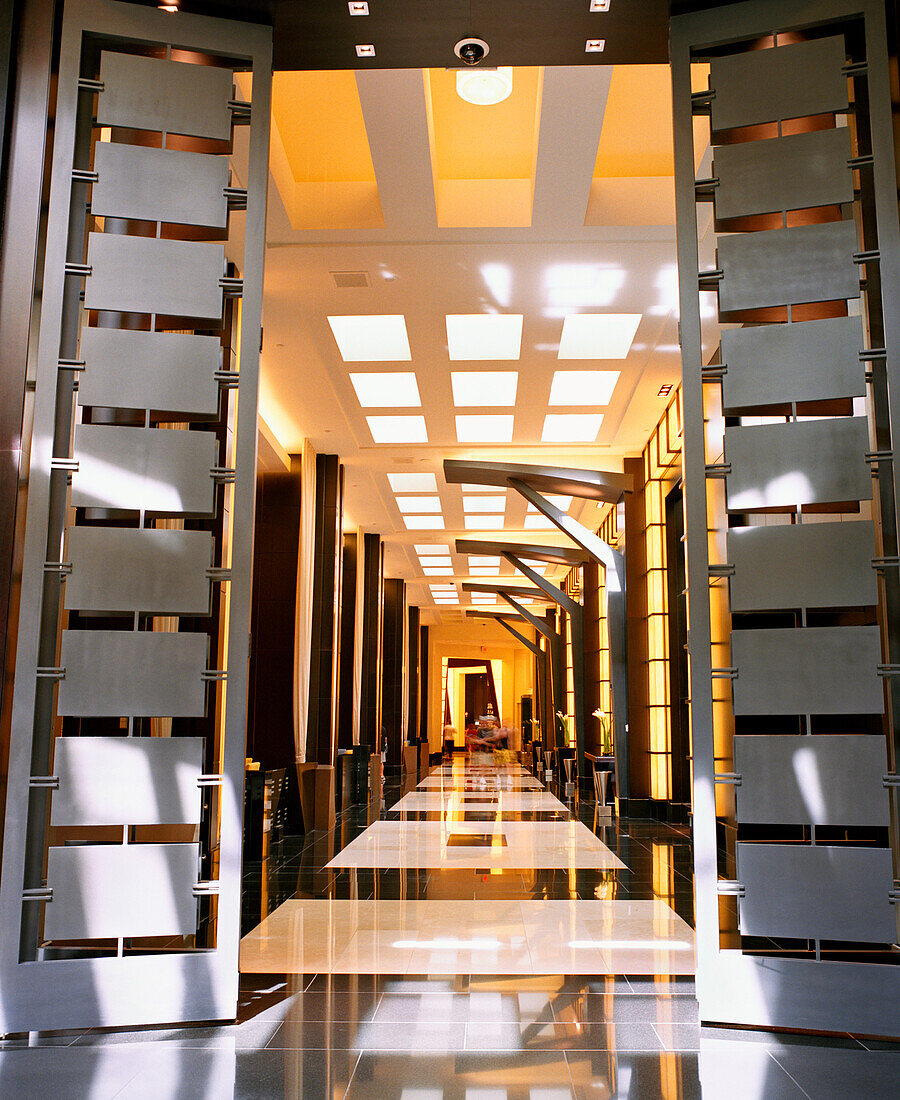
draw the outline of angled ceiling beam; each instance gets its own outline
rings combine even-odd
[[[547,618],[540,618],[517,603],[514,597],[507,593],[501,593],[501,597],[522,617],[527,620],[536,631],[545,637],[547,644],[546,656],[549,660],[552,699],[546,711],[546,719],[543,726],[543,736],[545,745],[548,750],[554,746],[556,739],[555,733],[556,727],[554,711],[565,705],[565,672],[563,648],[563,638],[549,619],[556,614],[547,611]]]
[[[476,618],[481,617],[491,618],[502,626],[514,637],[537,657],[541,655],[542,651],[536,642],[527,638],[516,629],[509,620],[509,618],[519,618],[511,616],[507,617],[496,614],[484,613],[473,610],[467,610],[466,617]]]
[[[479,484],[507,487],[513,478],[544,492],[561,493],[608,503],[617,503],[625,492],[632,491],[633,483],[630,475],[617,473],[524,464],[517,464],[444,459],[444,479],[449,483]]]
[[[464,609],[466,617],[479,618],[501,619],[509,621],[513,621],[524,622],[524,619],[518,613],[510,611],[490,609],[488,608],[482,609],[473,607]]]
[[[581,548],[540,544],[529,544],[512,542],[464,539],[457,539],[455,545],[457,553],[464,554],[502,555],[506,550],[524,559],[544,561],[556,565],[571,566],[584,564],[591,560],[590,555]]]
[[[581,606],[559,587],[553,584],[532,568],[526,565],[513,553],[504,550],[502,555],[505,559],[530,580],[548,597],[560,606],[570,615],[577,615],[581,610]]]
[[[550,596],[539,587],[533,587],[500,582],[483,582],[467,581],[462,583],[462,592],[488,592],[503,595],[509,593],[515,596],[533,598],[544,600],[554,600],[554,597]]]
[[[546,499],[528,483],[516,478],[510,478],[509,486],[513,488],[559,529],[590,555],[592,559],[604,565],[607,570],[611,570],[624,589],[624,573],[620,579],[617,558],[622,558],[602,539],[554,504]]]
[[[584,618],[582,605],[520,560],[516,555],[505,551],[503,557],[530,580],[552,597],[569,616],[572,657],[572,680],[576,751],[579,775],[585,778],[585,697],[584,674],[585,657],[584,650]],[[567,711],[567,706],[563,705],[562,711]]]
[[[615,746],[615,764],[617,789],[624,800],[629,799],[629,751],[627,725],[628,695],[627,677],[625,564],[624,555],[614,549],[602,539],[545,498],[528,483],[511,477],[508,484],[527,500],[559,529],[590,554],[592,558],[604,566],[610,660],[610,678]],[[535,579],[532,571],[513,560],[513,564],[530,579]]]

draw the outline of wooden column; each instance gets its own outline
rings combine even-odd
[[[419,648],[419,737],[428,741],[429,668],[429,629],[428,625],[421,625],[419,631],[420,637]]]
[[[354,533],[343,535],[342,548],[342,567],[340,609],[340,635],[337,708],[338,712],[338,748],[350,748],[353,743],[354,652],[355,640],[356,592],[358,561],[358,536]]]
[[[360,720],[359,743],[368,746],[371,751],[380,751],[381,723],[381,688],[383,593],[383,550],[380,535],[366,533],[364,537],[362,561],[363,577],[363,604],[362,672],[360,705]]]
[[[310,660],[310,684],[308,708],[307,760],[321,764],[334,764],[337,736],[337,656],[339,649],[339,603],[340,595],[343,470],[337,456],[319,454],[316,458],[315,548],[312,599]]]
[[[408,638],[409,652],[407,656],[408,680],[408,705],[406,739],[410,743],[416,741],[419,735],[420,679],[420,609],[416,606],[410,606],[408,610]]]
[[[403,645],[405,606],[405,583],[399,579],[384,579],[384,592],[382,683],[382,726],[386,734],[388,743],[387,765],[391,767],[400,766],[405,733],[402,724],[403,694],[403,666],[404,660]]]
[[[301,475],[296,472],[260,474],[257,483],[253,593],[251,620],[252,637],[248,713],[247,754],[260,762],[264,770],[293,766],[296,757],[293,724],[293,681],[295,608],[300,529]]]

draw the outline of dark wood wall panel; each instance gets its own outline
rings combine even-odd
[[[308,709],[306,760],[322,764],[334,764],[337,738],[337,657],[339,650],[339,615],[342,544],[342,516],[343,468],[337,456],[319,454],[316,458],[316,490],[310,660],[310,683]]]
[[[405,731],[402,724],[403,708],[403,639],[405,620],[405,582],[399,579],[384,579],[383,649],[382,672],[382,724],[388,743],[387,764],[400,767]]]
[[[301,476],[299,472],[261,474],[257,482],[253,595],[251,621],[252,642],[250,667],[247,754],[260,761],[264,770],[292,765],[296,757],[294,733],[294,658],[296,594],[300,531]]]
[[[380,751],[381,711],[381,654],[383,602],[383,550],[380,535],[366,533],[364,537],[362,558],[363,578],[363,618],[362,665],[359,743],[368,746],[371,751]]]
[[[408,637],[409,651],[407,659],[408,663],[408,716],[406,734],[406,740],[413,743],[419,735],[420,675],[420,614],[418,606],[410,606],[408,610]]]
[[[358,536],[354,534],[344,534],[342,544],[342,557],[338,689],[338,748],[349,748],[353,743],[354,650],[355,644],[356,589],[358,562]]]
[[[428,740],[429,673],[429,629],[428,625],[421,625],[420,630],[419,659],[419,735],[421,739]]]

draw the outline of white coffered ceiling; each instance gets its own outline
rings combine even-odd
[[[462,606],[471,605],[456,583],[472,575],[510,575],[507,564],[473,563],[455,552],[455,537],[485,537],[556,542],[565,540],[515,494],[444,483],[443,458],[479,458],[620,470],[625,457],[639,454],[670,398],[658,392],[681,377],[677,335],[673,180],[658,115],[669,111],[665,66],[631,67],[617,86],[612,67],[597,65],[539,71],[529,226],[440,225],[441,193],[435,167],[448,122],[429,98],[429,81],[419,69],[340,74],[355,80],[374,181],[314,180],[317,150],[313,140],[281,135],[277,98],[268,215],[261,415],[286,452],[297,452],[307,437],[318,452],[338,454],[346,469],[345,526],[380,532],[386,540],[386,573],[410,581],[410,601],[445,613],[456,605],[436,604],[428,583],[456,584]],[[319,201],[333,182],[343,210],[316,228],[298,228],[298,170],[306,199]],[[494,328],[521,332],[517,357],[488,358]],[[456,352],[456,320],[472,316],[502,323],[482,325]],[[599,171],[598,147],[605,124],[619,136],[604,171]],[[598,522],[599,506],[575,499],[568,511],[590,525]],[[588,331],[589,351],[576,338],[596,314],[603,331]],[[418,442],[380,444],[397,426]],[[433,546],[445,560],[422,564],[417,547]],[[500,184],[464,181],[475,211],[480,187]],[[363,215],[356,226],[345,205],[355,195]],[[387,360],[378,351],[385,332],[395,340]],[[450,134],[458,158],[465,152],[465,134]],[[282,130],[289,130],[290,104],[281,103]],[[378,320],[368,331],[363,317]]]

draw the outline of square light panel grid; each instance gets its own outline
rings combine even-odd
[[[411,361],[411,355],[404,315],[338,315],[327,318],[342,358],[346,362]]]
[[[628,354],[642,316],[641,314],[600,314],[582,313],[568,315],[564,320],[558,355],[558,359],[625,359]]]
[[[415,374],[410,372],[385,372],[383,373],[351,373],[350,378],[362,408],[382,407],[422,407]]]
[[[452,361],[517,360],[520,355],[523,314],[468,314],[464,315],[446,315],[446,323],[449,357]]]
[[[607,406],[620,376],[620,371],[556,371],[553,378],[549,401],[549,406]]]
[[[512,441],[513,434],[514,418],[513,414],[501,414],[497,415],[459,415],[455,417],[458,443],[507,443]]]
[[[450,551],[449,545],[445,544],[436,544],[414,544],[414,548],[417,554],[422,555],[440,555],[449,557]]]
[[[486,372],[451,372],[451,377],[454,405],[458,407],[492,406],[497,407],[515,406],[516,401],[518,372]]]
[[[373,440],[377,444],[428,443],[428,438],[425,417],[413,415],[381,416],[370,415],[366,417]]]

